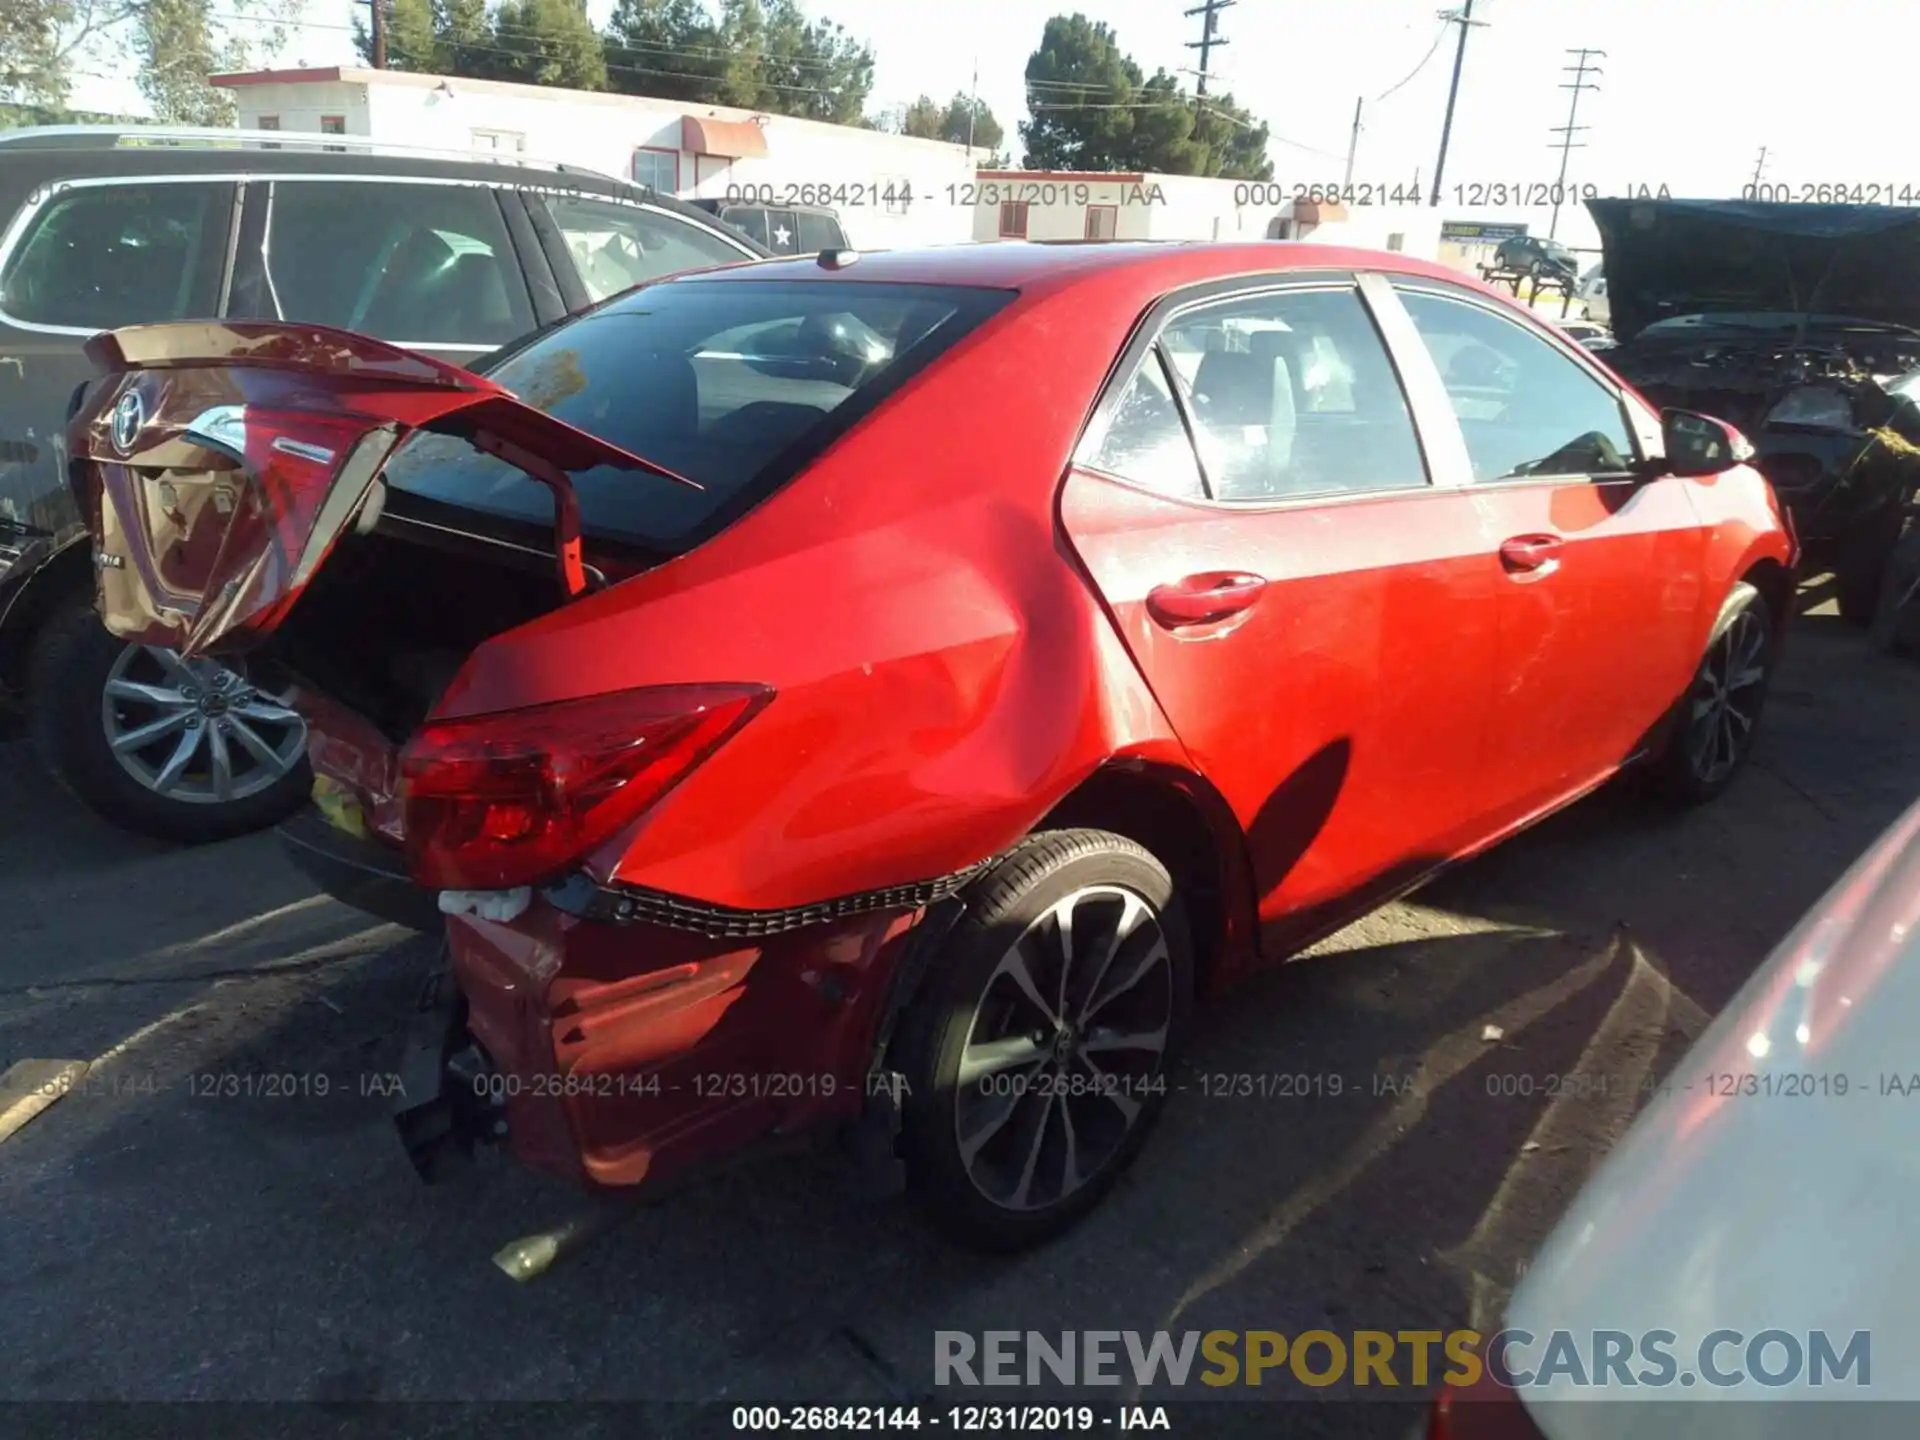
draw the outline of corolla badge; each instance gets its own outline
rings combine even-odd
[[[144,402],[137,392],[129,391],[120,398],[111,413],[110,437],[115,448],[122,454],[130,454],[145,424],[146,418]]]

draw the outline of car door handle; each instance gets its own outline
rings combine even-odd
[[[1245,611],[1258,600],[1267,583],[1263,577],[1245,572],[1205,572],[1155,587],[1147,595],[1147,607],[1153,619],[1165,628],[1207,624],[1226,619]]]
[[[1532,534],[1509,538],[1500,545],[1499,554],[1502,565],[1510,573],[1538,573],[1549,570],[1557,564],[1563,542],[1559,537],[1547,534]]]

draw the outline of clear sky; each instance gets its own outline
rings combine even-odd
[[[1566,124],[1568,47],[1604,49],[1599,93],[1584,94],[1569,181],[1596,184],[1604,195],[1665,184],[1676,195],[1733,196],[1752,179],[1761,146],[1769,147],[1764,179],[1789,183],[1876,182],[1920,191],[1920,155],[1903,103],[1911,91],[1920,13],[1896,0],[1826,0],[1814,10],[1710,0],[1615,0],[1584,6],[1564,0],[1474,0],[1474,20],[1446,172],[1446,184],[1551,183],[1560,164],[1550,127]],[[1214,81],[1271,126],[1277,181],[1339,182],[1357,98],[1366,98],[1354,180],[1399,183],[1432,177],[1457,30],[1442,25],[1435,0],[1341,0],[1336,4],[1243,0],[1221,12]],[[834,19],[872,46],[878,59],[871,108],[969,89],[977,62],[979,92],[1006,128],[1018,162],[1017,121],[1025,116],[1023,69],[1049,15],[1072,7],[1057,0],[802,0],[809,14]],[[1200,20],[1182,14],[1199,0],[1085,0],[1082,11],[1111,25],[1142,69],[1194,67]],[[309,0],[276,65],[354,63],[347,0]],[[1525,219],[1544,234],[1548,214],[1455,204],[1450,192],[1442,208],[1449,217]],[[75,102],[137,104],[124,81],[88,80]],[[1595,243],[1583,212],[1562,213],[1559,236],[1577,246]],[[589,0],[595,18],[604,20],[613,0]]]

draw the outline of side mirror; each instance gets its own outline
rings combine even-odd
[[[1753,446],[1731,425],[1709,416],[1685,410],[1665,409],[1661,414],[1666,472],[1678,476],[1707,476],[1721,473],[1751,460],[1756,453]]]

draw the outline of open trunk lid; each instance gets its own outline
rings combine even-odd
[[[108,375],[73,421],[70,439],[81,506],[93,529],[101,616],[116,636],[189,653],[246,651],[273,633],[349,528],[372,526],[383,500],[379,474],[398,443],[414,429],[451,434],[525,472],[553,492],[557,578],[568,599],[587,589],[577,504],[569,474],[601,466],[640,470],[698,490],[698,484],[529,405],[486,378],[361,335],[310,325],[193,322],[133,327],[93,337],[87,354]]]

